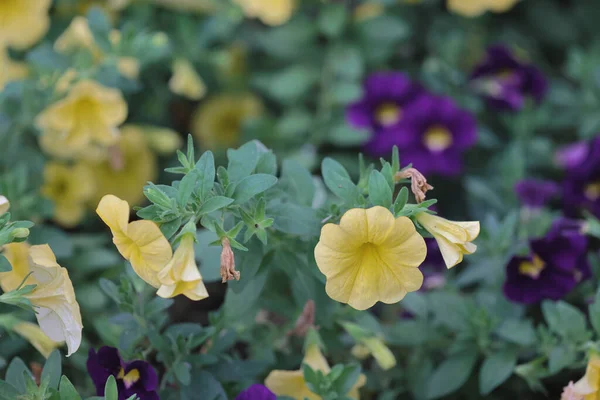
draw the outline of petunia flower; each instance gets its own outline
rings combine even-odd
[[[438,245],[447,268],[449,269],[461,262],[464,254],[471,254],[476,251],[477,246],[471,242],[476,239],[480,231],[480,225],[478,221],[466,221],[462,222],[452,221],[424,212],[416,214],[415,218],[420,225],[431,234],[432,234]]]
[[[21,80],[27,77],[29,70],[26,63],[16,61],[12,60],[7,51],[0,43],[0,91],[4,88],[7,83],[14,81]]]
[[[514,188],[516,194],[522,205],[531,209],[539,209],[546,205],[553,197],[557,196],[560,190],[558,185],[552,181],[532,179],[525,179],[517,182]]]
[[[538,68],[516,58],[508,48],[502,45],[495,45],[488,48],[485,59],[474,68],[470,78],[474,88],[481,93],[490,107],[500,110],[510,110],[515,111],[523,108],[526,98],[531,97],[538,103],[542,101],[548,89],[547,80]]]
[[[52,1],[50,0],[2,0],[0,3],[0,49],[7,46],[22,50],[28,48],[37,42],[44,36],[48,29],[50,24],[49,11]]]
[[[107,379],[111,376],[115,377],[117,383],[118,393],[118,400],[125,400],[136,394],[139,400],[160,400],[157,393],[158,387],[158,377],[156,372],[150,363],[140,360],[125,362],[122,360],[117,349],[112,347],[105,346],[100,348],[97,353],[94,349],[90,349],[87,362],[87,370],[96,388],[96,394],[99,396],[104,396],[104,390]]]
[[[192,100],[199,100],[205,96],[206,92],[206,86],[200,76],[198,75],[191,62],[186,59],[178,58],[173,63],[173,74],[169,82],[169,87],[172,92],[180,95]]]
[[[567,215],[574,215],[577,209],[583,208],[589,211],[597,217],[600,217],[600,135],[587,143],[587,150],[584,155],[578,158],[578,163],[574,163],[568,169],[563,185],[563,194],[565,211]]]
[[[511,9],[519,0],[448,0],[447,5],[449,10],[457,14],[467,17],[475,17],[481,15],[487,11],[491,11],[497,13],[505,12]]]
[[[82,155],[93,145],[106,147],[116,143],[118,139],[118,126],[125,121],[127,114],[127,104],[119,90],[102,86],[96,82],[89,80],[82,80],[74,85],[65,98],[50,105],[36,117],[36,125],[42,132],[40,139],[40,144],[44,151],[57,157],[70,158]]]
[[[253,384],[245,390],[238,395],[234,400],[276,400],[276,395],[270,390],[266,387],[260,384]]]
[[[352,209],[346,212],[338,225],[330,223],[323,226],[319,242],[314,251],[316,261],[319,269],[327,277],[326,292],[332,299],[349,305],[359,310],[364,310],[372,306],[378,301],[390,304],[398,302],[409,292],[418,290],[423,282],[423,276],[418,267],[426,257],[426,248],[424,240],[416,231],[415,227],[409,218],[403,217],[395,218],[390,211],[379,206],[368,209]]]
[[[590,356],[584,377],[582,378],[572,386],[570,391],[572,395],[581,396],[580,399],[587,400],[597,400],[600,393],[600,356],[594,352]],[[577,400],[577,397],[571,397]]]
[[[161,284],[158,278],[158,274],[165,265],[172,259],[172,249],[168,241],[154,222],[142,220],[128,223],[130,210],[128,202],[124,201],[113,195],[105,195],[98,205],[96,212],[104,222],[110,228],[113,235],[113,242],[122,256],[129,261],[138,276],[153,287],[159,288]]]
[[[268,25],[275,26],[281,25],[287,22],[291,18],[295,5],[295,0],[234,0],[235,3],[241,6],[246,16],[250,18],[259,18],[264,23]]]
[[[307,386],[304,377],[302,369],[293,371],[277,370],[272,371],[267,377],[265,381],[265,386],[278,396],[288,396],[296,400],[320,400],[321,397],[312,392]],[[305,355],[302,363],[310,366],[313,370],[322,372],[327,375],[331,370],[325,358],[316,344],[312,344],[307,347]],[[362,373],[358,380],[347,395],[353,399],[359,399],[359,388],[363,386],[366,382],[366,378]]]
[[[25,321],[21,321],[14,324],[11,328],[13,331],[25,339],[38,351],[46,358],[48,358],[54,349],[58,348],[63,343],[57,342],[51,339],[43,332],[39,326],[33,323]]]
[[[581,223],[562,218],[554,222],[548,233],[544,237],[530,241],[530,254],[526,256],[514,256],[506,266],[506,279],[503,289],[506,297],[515,302],[527,304],[536,303],[544,299],[559,300],[573,289],[581,280],[589,278],[591,273],[590,266],[587,257],[587,239],[581,232]]]
[[[80,164],[71,166],[57,162],[48,162],[44,167],[44,183],[41,189],[41,193],[46,197],[54,202],[55,208],[53,218],[61,225],[67,227],[72,227],[77,225],[81,221],[85,214],[86,203],[91,199],[94,193],[94,188],[93,177],[89,170]]]
[[[157,294],[164,298],[170,298],[182,294],[192,300],[197,301],[208,297],[208,294],[197,266],[195,259],[194,246],[195,236],[191,233],[187,233],[182,236],[179,246],[170,261],[158,274],[158,278],[160,285]]]
[[[69,356],[80,347],[83,328],[79,306],[76,300],[72,284],[66,269],[60,266],[57,262],[54,254],[48,245],[31,246],[28,250],[28,259],[26,263],[23,257],[23,251],[28,246],[18,243],[9,245],[11,251],[5,251],[5,255],[13,267],[9,272],[0,273],[0,285],[5,292],[15,290],[22,281],[26,285],[36,285],[32,292],[25,295],[34,307],[39,326],[49,338],[56,342],[66,342]]]

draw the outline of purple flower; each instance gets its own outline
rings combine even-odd
[[[503,289],[506,297],[515,302],[529,304],[536,303],[544,299],[559,300],[573,289],[581,280],[589,278],[591,274],[590,268],[587,258],[587,239],[581,232],[581,226],[579,222],[561,218],[553,223],[552,227],[544,237],[530,241],[530,255],[525,257],[515,255],[506,266],[507,276]]]
[[[421,290],[430,290],[445,286],[446,281],[443,273],[446,269],[446,267],[438,244],[436,240],[432,238],[425,238],[425,242],[427,246],[427,255],[420,268],[420,269],[424,276],[424,282]]]
[[[263,385],[259,384],[254,384],[242,392],[237,396],[235,400],[276,400],[276,396],[273,392]]]
[[[491,107],[502,110],[519,110],[524,106],[525,98],[529,96],[534,98],[537,102],[541,102],[547,91],[547,81],[539,69],[515,58],[507,47],[500,45],[496,45],[488,48],[485,59],[473,71],[470,78],[476,89],[483,94],[486,100]]]
[[[104,388],[107,380],[111,375],[116,378],[119,394],[119,400],[124,400],[135,394],[142,400],[159,400],[159,396],[156,392],[158,384],[158,377],[153,367],[147,362],[139,360],[128,362],[124,362],[121,358],[117,349],[112,347],[104,346],[96,353],[94,349],[90,349],[87,362],[87,370],[96,388],[97,396],[104,396]]]
[[[559,186],[555,183],[551,181],[532,179],[525,179],[520,181],[516,184],[514,189],[520,201],[524,206],[535,209],[543,207],[554,197],[559,193]]]
[[[586,158],[590,149],[590,142],[586,141],[581,141],[562,147],[556,152],[555,157],[556,162],[559,166],[569,170],[575,168],[583,162]]]
[[[577,208],[584,208],[588,210],[597,217],[600,217],[600,136],[589,142],[584,157],[583,155],[576,157],[579,163],[572,163],[569,168],[563,185],[565,212],[569,215],[574,215]]]

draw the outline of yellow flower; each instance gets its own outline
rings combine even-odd
[[[101,56],[101,51],[95,42],[93,34],[89,27],[87,19],[81,16],[76,16],[67,28],[57,39],[54,44],[54,49],[58,52],[67,54],[76,51],[83,49],[87,49],[97,58]]]
[[[139,60],[133,57],[119,57],[117,60],[117,69],[121,75],[130,79],[134,80],[139,77],[140,65]]]
[[[368,20],[376,17],[380,15],[385,11],[385,7],[382,3],[375,1],[367,1],[369,2],[362,3],[356,6],[354,10],[353,15],[355,21],[360,22]]]
[[[241,6],[246,16],[252,18],[258,18],[265,24],[273,26],[281,25],[285,23],[291,18],[295,5],[295,0],[234,0],[234,2]]]
[[[141,125],[128,125],[128,127],[139,129],[144,134],[149,147],[155,152],[160,155],[168,155],[173,153],[183,145],[183,141],[181,137],[177,132],[167,128],[157,126]]]
[[[0,3],[0,47],[9,46],[18,49],[24,49],[30,47],[43,37],[49,27],[50,21],[48,13],[52,0],[2,0]]]
[[[97,145],[105,147],[115,143],[118,139],[118,126],[124,122],[127,116],[127,105],[120,91],[116,89],[105,87],[91,80],[82,80],[73,86],[66,97],[48,106],[36,119],[36,124],[42,132],[40,143],[43,149],[50,154],[59,157],[71,157],[79,155],[89,150],[90,146]]]
[[[90,200],[94,193],[93,177],[88,169],[84,166],[80,164],[70,166],[57,162],[50,162],[45,165],[44,172],[44,184],[41,190],[42,194],[54,202],[55,206],[54,219],[61,225],[67,227],[72,227],[76,225],[81,221],[85,214],[86,203]]]
[[[300,370],[293,371],[275,370],[268,375],[265,381],[265,385],[278,396],[288,396],[296,400],[320,400],[321,397],[310,391],[305,382],[301,367]],[[316,371],[321,371],[327,375],[330,371],[330,367],[316,344],[311,344],[308,347],[302,364],[306,364]],[[362,373],[358,380],[347,395],[353,399],[359,399],[359,388],[365,385],[366,378]]]
[[[137,275],[146,282],[157,289],[161,284],[158,278],[158,274],[165,265],[171,260],[172,252],[169,242],[154,222],[142,220],[128,223],[130,210],[128,202],[111,195],[105,195],[98,205],[96,212],[104,222],[111,230],[113,237],[113,242],[122,256],[129,261]]]
[[[158,277],[161,284],[157,294],[164,298],[170,298],[182,294],[194,301],[201,300],[208,297],[208,294],[195,261],[194,244],[194,234],[189,233],[182,236],[179,247],[175,251],[173,257],[165,267],[159,272]]]
[[[23,261],[21,252],[23,247],[18,249],[19,253],[15,252],[6,252],[5,255],[13,267],[11,271],[0,274],[0,283],[4,292],[15,290],[27,274],[31,273],[27,279],[26,285],[37,285],[31,293],[24,295],[35,308],[37,320],[43,332],[52,340],[56,342],[66,342],[69,356],[80,347],[83,328],[79,306],[76,300],[72,284],[66,269],[61,267],[57,262],[54,254],[48,245],[30,246],[28,261]]]
[[[391,351],[385,344],[381,338],[375,337],[368,337],[370,338],[365,338],[361,341],[366,347],[374,358],[379,366],[384,370],[388,370],[392,368],[396,365],[396,360],[394,355]]]
[[[12,325],[12,330],[24,338],[47,359],[52,352],[52,351],[61,345],[61,342],[56,342],[49,338],[41,329],[38,325],[28,322],[22,321]]]
[[[262,104],[259,98],[250,93],[244,93],[240,94],[219,94],[208,99],[199,106],[192,117],[192,132],[203,148],[208,149],[220,149],[234,147],[239,144],[243,124],[248,120],[259,115],[262,111]]]
[[[155,180],[158,172],[156,157],[150,150],[145,137],[138,127],[130,125],[126,125],[121,128],[121,136],[115,146],[111,147],[108,152],[108,157],[96,159],[92,156],[84,161],[92,174],[96,189],[91,204],[97,204],[104,195],[111,193],[134,205],[144,202],[143,187],[147,182]]]
[[[478,221],[470,221],[460,222],[450,221],[440,217],[427,213],[422,212],[417,214],[415,217],[418,223],[434,237],[439,247],[446,265],[448,269],[463,261],[463,254],[471,254],[475,252],[478,247],[471,242],[476,239],[480,231],[480,225]]]
[[[579,396],[583,396],[584,400],[598,400],[600,393],[600,356],[594,352],[590,357],[584,377],[573,385],[573,392]]]
[[[8,54],[7,50],[0,46],[0,92],[7,83],[23,79],[27,77],[29,71],[28,70],[27,64],[20,62],[12,60]]]
[[[327,224],[322,228],[320,239],[314,251],[316,262],[321,272],[327,277],[326,292],[332,299],[349,305],[359,310],[364,310],[372,306],[378,301],[390,304],[398,302],[409,292],[418,290],[423,282],[423,276],[417,267],[424,261],[426,254],[426,246],[423,238],[419,235],[410,219],[406,217],[395,218],[390,211],[379,206],[368,209],[351,209],[344,214],[339,225]]]
[[[12,270],[4,273],[0,273],[0,285],[3,291],[6,292],[16,289],[23,281],[29,272],[29,250],[30,246],[24,242],[6,244],[3,248],[3,253],[10,262],[12,266]],[[31,284],[31,278],[30,276],[26,284]]]
[[[185,59],[176,59],[173,64],[173,75],[169,82],[169,87],[172,92],[180,95],[192,100],[200,100],[206,93],[206,87],[203,81],[189,61]]]
[[[0,195],[0,215],[4,214],[4,213],[8,212],[8,211],[10,207],[10,203],[8,199],[4,196]]]
[[[488,11],[499,13],[505,12],[511,9],[519,0],[448,0],[447,7],[453,12],[468,17],[476,17]]]

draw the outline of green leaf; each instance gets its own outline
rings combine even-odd
[[[81,398],[77,391],[73,385],[67,377],[63,375],[60,381],[59,391],[60,395],[60,400],[81,400]]]
[[[339,125],[334,126],[328,130],[328,139],[333,143],[340,146],[356,146],[365,143],[371,135],[369,131],[365,129],[359,129],[349,126],[345,122]],[[360,96],[360,86],[358,86],[358,93],[353,89],[353,94]],[[346,86],[343,90],[349,90]],[[337,95],[340,95],[340,93],[333,92]],[[347,102],[351,101],[353,99],[348,99]],[[336,87],[338,90],[342,88]]]
[[[498,328],[496,332],[499,336],[508,341],[524,346],[532,345],[535,342],[536,338],[535,330],[531,321],[513,318],[511,319],[506,319]]]
[[[299,98],[308,93],[312,86],[316,84],[319,78],[319,72],[316,67],[307,65],[296,64],[286,68],[266,74],[256,76],[256,84],[262,88],[273,98],[287,104],[291,104],[297,101]]]
[[[268,210],[270,216],[274,218],[273,228],[281,232],[295,235],[318,236],[320,231],[320,220],[316,210],[309,207],[305,207],[289,202],[282,202],[278,199],[269,204]]]
[[[451,355],[436,368],[429,380],[429,387],[427,391],[427,399],[436,399],[454,392],[462,387],[469,377],[477,359],[477,354],[473,351],[467,351]]]
[[[190,369],[191,369],[189,364],[184,362],[180,362],[173,366],[173,371],[177,380],[182,384],[187,387],[190,383],[191,379]]]
[[[236,187],[232,196],[236,204],[243,204],[255,196],[265,191],[277,183],[277,178],[271,175],[265,174],[257,174],[255,175],[247,176],[240,181]]]
[[[479,372],[479,390],[481,395],[487,395],[509,378],[513,372],[517,362],[517,357],[514,353],[504,350],[491,354],[485,359]]]
[[[590,320],[593,327],[596,333],[600,335],[600,289],[599,287],[596,293],[594,302],[588,307],[588,311]]]
[[[14,386],[7,382],[2,380],[0,380],[0,400],[14,400],[19,398],[20,394]]]
[[[327,187],[336,195],[349,204],[354,204],[357,200],[359,196],[359,191],[356,185],[352,181],[346,169],[338,162],[328,157],[322,161],[322,172],[324,181]]]
[[[99,283],[100,287],[104,293],[112,299],[115,303],[120,304],[121,301],[119,293],[119,290],[115,283],[105,278],[100,278]]]
[[[57,390],[61,378],[62,370],[61,360],[61,356],[59,351],[55,349],[50,355],[46,361],[42,371],[41,380],[44,381],[48,378],[48,386],[53,389]]]
[[[293,199],[300,205],[311,206],[315,195],[315,188],[313,178],[310,172],[304,167],[296,161],[292,159],[287,159],[283,161],[281,177],[280,182],[291,189],[289,191]]]
[[[409,192],[407,187],[402,187],[398,194],[394,203],[394,215],[398,215],[402,210],[405,206],[408,200]]]
[[[576,351],[571,346],[565,345],[560,345],[553,348],[550,352],[548,359],[548,372],[551,374],[555,374],[559,372],[563,369],[568,367],[572,365],[576,362],[578,355]]]
[[[198,180],[198,176],[197,171],[193,170],[186,174],[180,182],[177,188],[177,203],[182,209],[186,207],[187,204],[190,199],[192,194],[195,189],[197,180]]]
[[[225,207],[232,203],[233,203],[234,199],[222,196],[217,196],[210,198],[203,203],[198,211],[200,215],[202,215],[210,213]]]
[[[253,173],[257,165],[259,156],[257,143],[254,140],[245,144],[236,150],[230,149],[227,151],[228,163],[227,171],[230,182],[236,182]]]
[[[52,249],[57,258],[67,258],[73,255],[73,244],[71,238],[63,231],[57,228],[50,226],[38,224],[32,228],[28,241],[32,245],[48,244]]]
[[[0,254],[0,272],[8,272],[12,271],[12,266],[8,260],[4,255]]]
[[[376,206],[382,206],[388,209],[392,206],[392,198],[393,194],[391,189],[385,178],[379,171],[373,170],[370,175],[368,184],[369,190],[369,198],[372,204]]]
[[[382,43],[388,45],[393,42],[406,39],[410,36],[410,28],[406,22],[396,15],[382,15],[359,24],[359,29],[362,36],[368,43],[378,45]]]
[[[564,338],[575,343],[583,342],[589,338],[589,334],[586,328],[586,319],[584,314],[576,308],[565,302],[561,301],[554,303],[546,300],[542,305],[542,311],[545,319],[550,329]]]
[[[197,170],[199,175],[199,196],[202,200],[209,194],[212,189],[214,185],[215,175],[215,170],[214,157],[212,151],[206,151],[200,158],[195,165],[195,170]]]
[[[114,376],[110,375],[106,382],[105,387],[105,400],[118,400],[118,391],[116,381]]]
[[[7,382],[13,386],[21,393],[26,393],[26,386],[25,373],[32,378],[34,377],[26,365],[20,357],[15,357],[10,363],[7,369],[5,378]]]
[[[343,4],[329,3],[331,4],[326,4],[321,7],[321,11],[317,21],[320,31],[327,36],[332,37],[338,36],[342,31],[347,18],[347,12],[348,8]]]
[[[180,227],[181,226],[182,218],[180,217],[171,221],[162,223],[159,225],[160,229],[164,236],[168,239],[170,239]]]

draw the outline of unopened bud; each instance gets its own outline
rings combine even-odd
[[[0,214],[2,214],[6,213],[9,209],[10,207],[10,203],[6,197],[0,195]]]
[[[28,237],[30,233],[29,229],[25,228],[15,228],[11,233],[12,238],[15,239],[24,239]]]
[[[222,278],[222,283],[226,282],[233,279],[238,280],[240,279],[240,272],[235,269],[235,261],[234,254],[231,247],[230,242],[228,238],[224,238],[222,241],[222,245],[223,247],[220,260],[221,260],[220,274]]]

